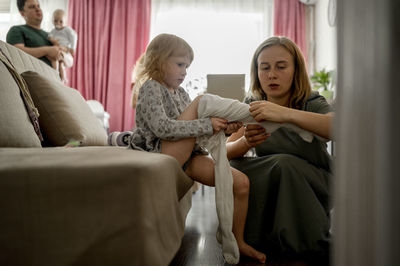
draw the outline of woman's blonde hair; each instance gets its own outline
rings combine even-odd
[[[251,64],[250,83],[250,88],[253,98],[257,100],[267,99],[267,96],[262,89],[258,74],[258,58],[263,50],[273,46],[280,46],[286,49],[292,56],[294,63],[294,73],[292,85],[290,89],[289,108],[301,109],[303,105],[308,98],[311,92],[311,87],[306,67],[304,58],[300,50],[296,44],[288,38],[284,37],[270,37],[258,46],[253,56]]]
[[[190,63],[193,61],[194,55],[193,49],[191,47],[185,40],[175,35],[169,34],[159,34],[148,45],[142,59],[138,61],[135,67],[137,71],[136,77],[134,77],[135,83],[132,95],[132,107],[135,108],[138,93],[140,88],[147,80],[152,79],[162,83],[165,73],[165,68],[169,57],[174,56],[188,56]]]

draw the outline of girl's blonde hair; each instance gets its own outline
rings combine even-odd
[[[143,71],[144,63],[144,59],[145,53],[144,53],[140,55],[140,56],[137,60],[133,69],[132,74],[132,87],[131,104],[132,108],[136,108],[136,105],[140,87],[144,84],[138,78],[138,74]]]
[[[270,37],[258,46],[253,56],[251,64],[250,83],[250,88],[253,98],[257,100],[267,99],[267,96],[262,89],[258,75],[258,58],[263,50],[273,46],[280,46],[286,49],[292,56],[294,63],[294,75],[292,85],[290,89],[289,108],[301,109],[311,93],[311,87],[306,67],[304,58],[300,50],[296,44],[288,38],[284,37]]]
[[[169,57],[174,56],[188,56],[190,63],[193,61],[194,55],[193,49],[191,47],[185,40],[175,35],[169,34],[159,34],[148,45],[141,61],[140,58],[135,67],[137,73],[135,77],[133,77],[135,82],[132,95],[132,107],[135,108],[138,94],[140,88],[147,80],[152,79],[162,83],[165,75],[165,68]]]

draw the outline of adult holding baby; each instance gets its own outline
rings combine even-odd
[[[328,263],[330,218],[330,202],[331,160],[326,143],[317,137],[310,143],[303,140],[298,134],[283,127],[268,135],[260,125],[250,124],[235,133],[228,139],[227,154],[232,166],[246,174],[250,181],[249,205],[245,231],[245,239],[249,244],[266,253],[268,257],[318,257],[320,265],[323,261]],[[250,104],[250,113],[257,122],[266,121],[292,124],[327,139],[331,138],[333,110],[323,97],[316,92],[312,92],[303,56],[296,44],[286,37],[271,37],[265,41],[256,49],[251,66],[251,96],[244,100]],[[256,157],[243,157],[251,148],[255,148]]]
[[[38,1],[36,0],[17,0],[17,6],[21,15],[26,21],[26,25],[18,25],[11,27],[7,34],[6,40],[9,44],[13,45],[27,53],[41,60],[50,66],[52,66],[52,62],[60,60],[61,54],[61,49],[59,46],[55,46],[49,41],[47,32],[41,29],[41,23],[43,18],[43,14]]]

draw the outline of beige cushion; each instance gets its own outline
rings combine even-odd
[[[55,146],[62,146],[73,140],[80,141],[82,146],[107,146],[107,136],[106,132],[93,113],[84,99],[78,91],[72,88],[66,86],[61,82],[48,79],[35,72],[28,71],[21,74],[26,81],[35,105],[38,109],[40,115],[39,120],[42,131],[50,143]]]
[[[4,64],[0,60],[0,70],[1,76],[0,89],[1,93],[0,100],[0,147],[41,147],[40,141],[34,130],[33,126],[30,120],[24,104],[20,94],[20,89],[12,76]]]

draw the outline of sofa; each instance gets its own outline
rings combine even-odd
[[[107,145],[107,135],[103,127],[78,91],[61,83],[57,72],[39,60],[10,45],[0,41],[0,49],[10,61],[8,65],[0,60],[0,133],[0,265],[14,266],[47,265],[97,265],[168,265],[179,249],[184,232],[185,222],[191,203],[193,181],[184,173],[176,160],[169,156]],[[43,141],[35,130],[29,104],[39,115],[38,120]],[[25,84],[25,92],[17,80]],[[10,64],[18,75],[10,71]]]

